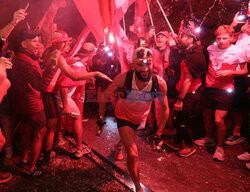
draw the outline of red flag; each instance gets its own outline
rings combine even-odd
[[[112,28],[115,35],[117,47],[119,55],[119,59],[121,66],[121,72],[125,72],[131,69],[128,63],[131,62],[133,51],[133,45],[130,44],[126,35],[120,24],[120,21],[126,12],[128,8],[135,0],[115,0],[116,9],[115,11],[114,22]]]
[[[103,25],[104,28],[108,27],[112,25],[115,8],[115,5],[114,0],[98,0],[99,3],[100,13],[102,17]]]
[[[144,34],[144,22],[143,17],[147,11],[148,10],[146,1],[148,1],[149,6],[151,1],[152,0],[136,0],[135,7],[135,17],[134,22],[135,20],[134,25],[136,26],[134,26],[138,33],[143,34]]]
[[[104,38],[104,34],[103,27],[104,27],[102,18],[100,13],[99,2],[98,0],[74,0],[74,2],[79,12],[91,31],[94,35],[98,43],[99,42],[103,42]]]

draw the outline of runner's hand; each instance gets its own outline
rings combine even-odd
[[[183,101],[179,100],[178,99],[174,105],[174,110],[177,111],[182,111],[183,105]]]

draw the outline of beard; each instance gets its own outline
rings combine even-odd
[[[144,82],[148,82],[150,79],[152,75],[152,72],[148,71],[148,76],[146,78],[142,77],[140,73],[139,72],[135,70],[135,73],[138,79]]]

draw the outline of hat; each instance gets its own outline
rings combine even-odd
[[[84,43],[78,52],[78,56],[79,54],[87,56],[95,51],[96,47],[93,43],[87,42],[85,43]]]
[[[161,35],[166,36],[164,37],[168,37],[168,31],[162,31],[158,32],[156,36]]]
[[[53,33],[51,37],[51,43],[53,43],[51,44],[64,42],[69,41],[73,39],[70,37],[68,37],[67,33],[63,31],[57,31],[53,32]]]
[[[89,42],[87,42],[83,44],[81,48],[81,50],[89,52],[91,52],[95,51],[96,47],[93,43]]]
[[[40,34],[33,31],[32,31],[28,30],[30,31],[25,31],[21,32],[17,39],[17,44],[19,45],[24,41],[27,39],[32,39],[38,36],[40,36]]]
[[[147,48],[143,47],[141,47],[137,48],[134,52],[133,57],[133,62],[138,63],[136,62],[140,62],[144,60],[152,60],[152,55],[153,55],[151,50]]]

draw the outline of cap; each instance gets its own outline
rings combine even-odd
[[[96,47],[93,43],[89,42],[85,42],[87,43],[84,43],[80,49],[77,54],[79,55],[86,56],[87,56],[95,51]]]
[[[33,31],[24,31],[20,33],[17,39],[17,44],[19,45],[24,41],[27,39],[32,39],[38,36],[40,36],[40,34]]]
[[[168,37],[168,31],[162,31],[158,32],[156,36],[161,35]]]
[[[136,62],[140,62],[144,60],[150,60],[151,62],[152,58],[152,54],[153,55],[151,50],[147,48],[143,47],[141,47],[137,48],[134,52],[133,58],[133,62],[138,63]]]
[[[70,37],[68,37],[67,33],[63,31],[57,31],[53,32],[53,33],[51,37],[51,43],[53,43],[51,44],[64,42],[69,41],[73,39]]]
[[[89,42],[87,42],[83,44],[81,48],[81,50],[88,51],[86,52],[91,52],[95,51],[96,47],[93,43]]]

